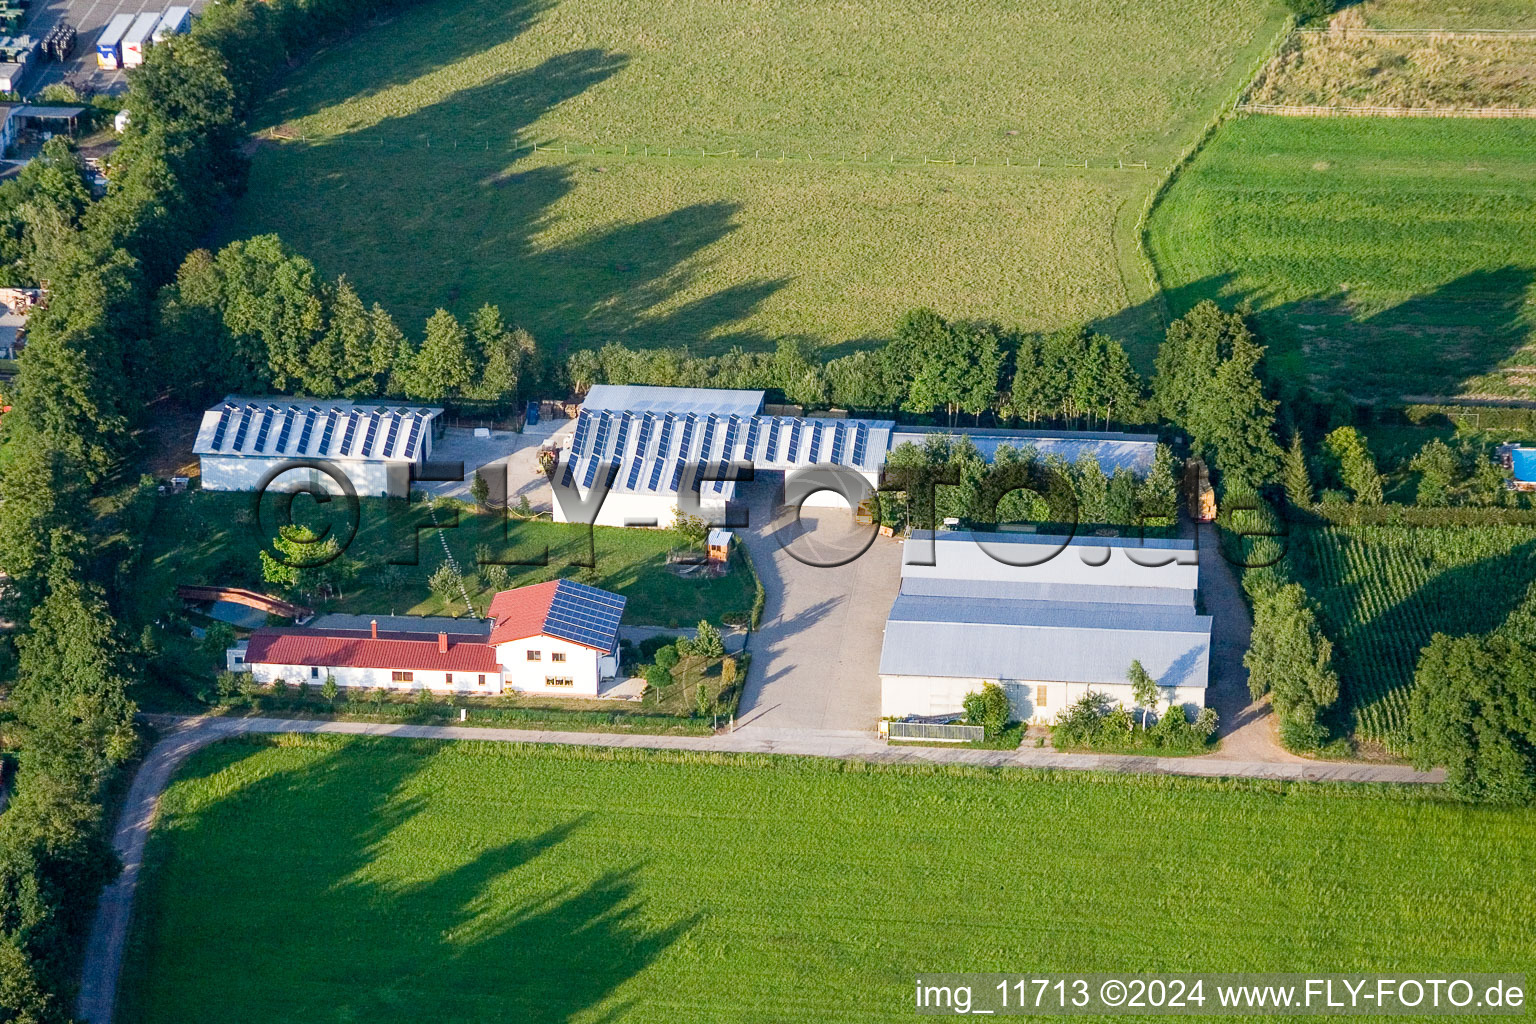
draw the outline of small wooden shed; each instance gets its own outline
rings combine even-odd
[[[707,554],[709,563],[724,564],[728,561],[730,546],[734,538],[733,532],[721,529],[711,529],[707,536]]]

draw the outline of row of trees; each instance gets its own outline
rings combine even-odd
[[[747,353],[737,348],[718,356],[693,356],[685,349],[632,350],[618,343],[570,354],[564,367],[570,385],[580,393],[595,383],[778,389],[792,402],[867,410],[907,411],[921,415],[942,414],[952,425],[960,415],[977,417],[990,413],[1003,420],[1052,421],[1084,424],[1145,422],[1144,386],[1123,347],[1111,338],[1076,328],[1041,336],[975,322],[949,319],[925,308],[903,315],[891,339],[881,348],[823,361],[814,346],[799,338],[782,339],[773,353]]]
[[[218,212],[244,185],[243,118],[269,71],[324,32],[395,4],[390,0],[229,0],[206,8],[192,33],[155,46],[129,80],[130,128],[111,161],[108,194],[93,204],[80,162],[57,142],[12,185],[0,186],[0,273],[17,285],[48,280],[51,302],[30,318],[28,346],[0,432],[0,569],[7,574],[4,614],[19,625],[4,652],[13,670],[9,696],[20,746],[14,796],[0,820],[0,1020],[49,1024],[70,1019],[79,955],[99,887],[117,871],[102,820],[102,787],[134,749],[130,687],[141,670],[146,644],[128,642],[109,602],[120,552],[101,543],[115,524],[86,518],[124,456],[140,402],[188,354],[152,345],[152,291],[169,280]],[[194,355],[199,362],[211,354],[206,342]]]
[[[428,401],[465,400],[501,407],[515,400],[520,378],[534,370],[537,350],[528,332],[507,327],[497,306],[485,305],[475,313],[467,327],[441,308],[428,320],[420,342],[406,336],[381,304],[368,307],[344,276],[329,284],[320,280],[311,261],[288,250],[275,234],[229,243],[216,254],[200,249],[187,256],[173,282],[160,291],[155,312],[157,345],[173,392],[197,401],[231,391],[292,390],[319,397],[401,397]]]

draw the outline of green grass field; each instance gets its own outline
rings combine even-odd
[[[436,305],[464,314],[490,300],[556,348],[605,343],[765,346],[788,334],[836,345],[885,336],[899,314],[917,304],[1034,327],[1097,320],[1136,307],[1124,330],[1148,339],[1159,330],[1131,226],[1158,174],[1238,88],[1282,23],[1282,8],[1265,0],[1154,0],[1144,3],[965,0],[835,3],[672,4],[661,0],[558,0],[495,5],[488,0],[433,0],[323,52],[280,84],[257,119],[286,140],[262,146],[226,238],[276,230],[330,275],[345,273],[414,329]],[[597,157],[528,152],[530,142],[604,148]],[[983,168],[923,166],[924,157]]]
[[[1356,736],[1401,754],[1408,750],[1408,699],[1420,651],[1435,632],[1459,635],[1489,631],[1502,625],[1536,581],[1536,527],[1494,526],[1445,528],[1370,526],[1301,528],[1291,538],[1295,556],[1289,562],[1322,608],[1324,630],[1334,643],[1344,702],[1351,713]]]
[[[1525,971],[1536,952],[1528,909],[1536,900],[1536,818],[1526,812],[1467,807],[1398,790],[921,768],[404,741],[292,737],[218,746],[196,756],[166,795],[149,852],[118,1022],[481,1022],[890,1021],[911,1016],[913,978],[925,971]]]
[[[1536,323],[1536,161],[1536,123],[1399,119],[1318,119],[1253,116],[1229,121],[1173,185],[1149,219],[1148,242],[1175,315],[1204,297],[1253,302],[1270,349],[1272,372],[1327,391],[1340,388],[1363,398],[1472,394],[1536,396],[1536,360],[1529,351]]]
[[[460,513],[456,528],[415,530],[413,524],[430,522],[424,506],[362,497],[356,538],[345,555],[364,564],[360,574],[324,610],[365,614],[464,615],[462,600],[445,605],[427,586],[427,578],[444,562],[443,540],[465,573],[476,570],[477,548],[487,546],[493,560],[533,563],[547,556],[547,564],[508,565],[514,588],[576,573],[571,563],[587,556],[585,528],[543,521],[524,522],[494,514]],[[140,606],[156,614],[173,601],[179,584],[262,586],[258,551],[271,540],[255,527],[251,494],[194,492],[161,501],[145,552]],[[738,563],[728,575],[711,579],[682,578],[666,568],[666,555],[680,541],[669,531],[595,527],[596,584],[628,597],[624,620],[630,624],[689,626],[704,618],[746,621],[755,590],[748,568]],[[345,515],[315,517],[306,512],[307,501],[295,502],[295,520],[318,529],[328,524],[339,537],[346,535]],[[481,576],[467,580],[476,612],[483,615],[496,588]],[[387,565],[389,560],[416,564]]]

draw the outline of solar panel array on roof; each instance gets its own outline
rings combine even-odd
[[[634,412],[605,409],[580,412],[566,464],[566,486],[574,481],[583,489],[594,486],[598,464],[611,462],[618,468],[612,479],[630,493],[675,494],[689,465],[711,465],[717,474],[709,493],[728,497],[735,492],[732,482],[723,478],[732,461],[749,461],[764,470],[787,469],[826,461],[872,474],[879,469],[892,424],[885,421],[857,421],[754,415]],[[696,490],[704,487],[702,474],[689,482]]]
[[[425,431],[441,410],[427,407],[359,407],[344,399],[325,402],[276,399],[259,401],[232,398],[205,412],[193,451],[200,455],[233,455],[303,457],[356,457],[382,459],[415,459],[425,446]],[[346,429],[337,450],[331,448],[338,424],[345,420]],[[369,432],[362,444],[357,444],[362,422],[367,420]],[[323,429],[316,431],[324,417]]]
[[[615,642],[626,599],[618,595],[569,580],[560,580],[545,621],[544,630],[546,634],[604,650],[610,650]]]

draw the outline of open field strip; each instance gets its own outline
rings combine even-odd
[[[417,1020],[428,1005],[435,1021],[668,1021],[890,1020],[909,1013],[912,977],[927,970],[1517,970],[1536,952],[1523,909],[1536,899],[1536,819],[1388,790],[1034,774],[678,754],[522,749],[487,745],[292,737],[218,746],[198,755],[167,794],[150,851],[119,1021]]]
[[[271,140],[256,152],[250,187],[224,237],[276,230],[328,274],[343,273],[411,325],[440,305],[462,314],[492,300],[549,346],[687,344],[699,351],[769,346],[786,334],[833,346],[884,337],[899,314],[918,304],[1029,327],[1106,321],[1132,306],[1113,326],[1145,355],[1161,330],[1126,217],[1241,80],[1285,21],[1280,7],[1259,1],[1161,0],[1134,7],[1100,1],[1063,10],[1044,0],[874,4],[670,4],[654,0],[497,5],[480,0],[427,2],[318,55],[274,92],[257,122]]]
[[[1454,394],[1529,397],[1536,393],[1530,346],[1536,321],[1536,161],[1536,122],[1248,117],[1227,122],[1166,192],[1149,221],[1147,239],[1173,314],[1178,315],[1203,298],[1253,302],[1269,349],[1271,373],[1327,391],[1337,388],[1367,399]]]

